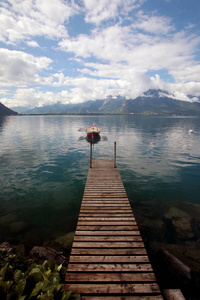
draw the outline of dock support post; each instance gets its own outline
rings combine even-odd
[[[90,168],[92,168],[92,143],[90,143]]]
[[[114,142],[114,168],[116,168],[117,167],[116,162],[116,142]]]

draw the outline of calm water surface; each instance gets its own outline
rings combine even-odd
[[[78,215],[89,166],[89,154],[90,144],[86,141],[84,129],[94,123],[102,129],[101,139],[99,143],[95,144],[93,149],[94,157],[113,158],[113,142],[117,141],[117,164],[129,198],[138,215],[138,222],[146,216],[147,212],[157,218],[162,218],[163,208],[178,202],[188,202],[200,204],[200,117],[178,117],[138,116],[130,115],[128,116],[32,116],[0,117],[0,242],[7,240],[13,243],[23,243],[31,245],[41,244],[48,239],[52,239],[71,231],[75,230]],[[189,129],[193,129],[193,134],[188,133]]]

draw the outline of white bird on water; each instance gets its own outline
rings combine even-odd
[[[193,130],[191,129],[190,128],[189,133],[193,133]]]

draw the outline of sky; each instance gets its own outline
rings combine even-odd
[[[59,101],[64,104],[85,102],[89,100],[104,99],[108,96],[114,96],[120,95],[128,99],[137,97],[149,89],[160,89],[168,91],[175,99],[195,101],[200,94],[200,0],[194,0],[0,0],[0,102],[9,107],[24,106],[29,108],[53,104]],[[187,95],[193,95],[192,100]]]

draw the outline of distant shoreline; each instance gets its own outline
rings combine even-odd
[[[87,113],[57,113],[31,114],[23,114],[17,113],[19,114],[8,115],[4,115],[0,114],[1,117],[12,116],[16,117],[19,116],[57,116],[61,115],[65,116],[91,116],[120,116],[124,115],[141,116],[164,116],[183,117],[200,117],[200,115],[198,114],[167,114],[149,113]]]

